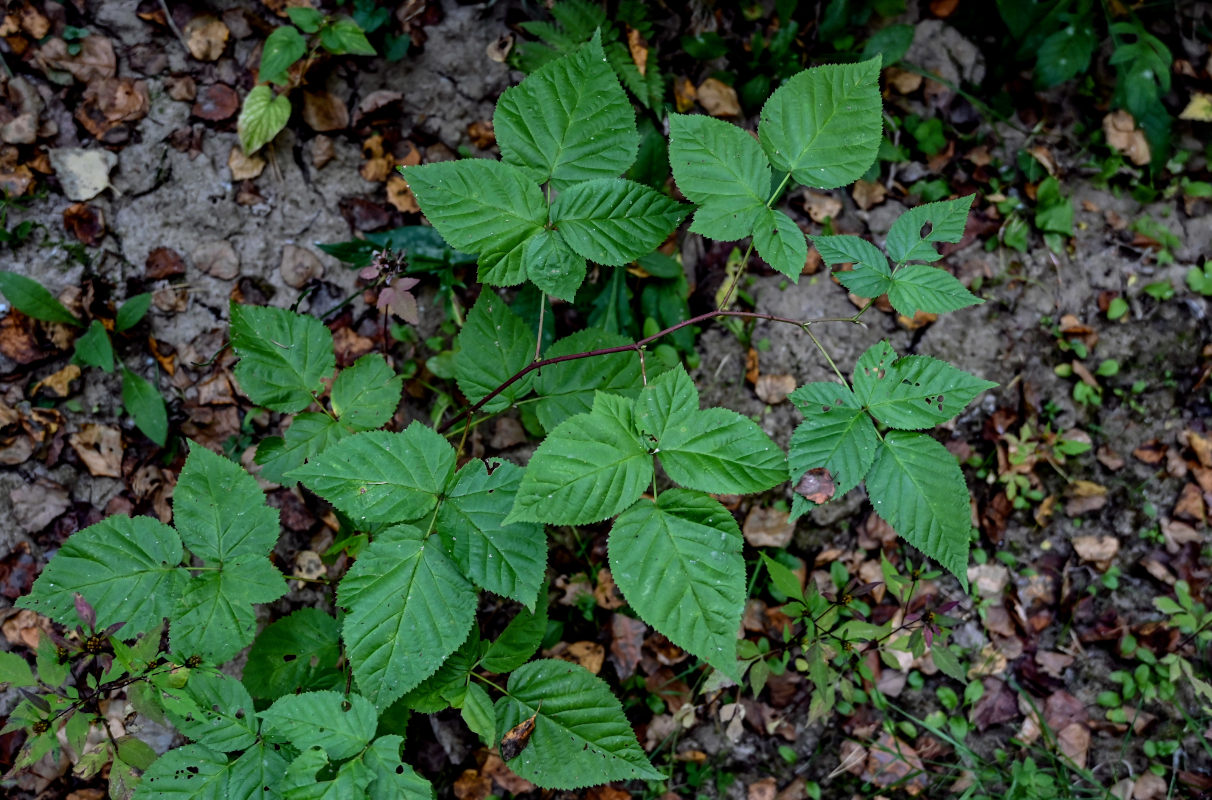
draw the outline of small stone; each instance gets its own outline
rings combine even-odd
[[[240,265],[238,256],[230,243],[223,240],[215,240],[208,242],[202,243],[191,252],[190,257],[195,267],[211,277],[223,280],[233,280],[238,276]]]
[[[309,250],[289,244],[284,247],[279,268],[280,273],[286,284],[295,289],[300,289],[312,280],[322,276],[324,269],[323,265],[319,258]]]

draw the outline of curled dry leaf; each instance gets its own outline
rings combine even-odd
[[[184,28],[182,32],[186,39],[186,45],[194,59],[210,62],[218,60],[223,53],[230,35],[230,30],[222,20],[209,15],[201,15],[191,20]]]
[[[1151,163],[1151,154],[1148,142],[1143,131],[1137,127],[1135,119],[1127,111],[1119,110],[1107,114],[1103,119],[1102,126],[1109,146],[1121,153],[1139,167]]]
[[[77,42],[81,48],[74,56],[68,52],[68,43],[61,39],[53,38],[40,48],[35,58],[36,62],[46,71],[57,70],[66,72],[78,82],[87,83],[99,78],[109,78],[116,75],[117,62],[113,45],[107,37],[93,34]]]
[[[884,202],[887,194],[887,189],[882,183],[859,180],[853,186],[851,192],[852,198],[860,209],[866,211]]]
[[[822,223],[829,219],[834,219],[840,214],[843,208],[842,202],[831,194],[826,194],[805,190],[803,194],[803,202],[805,210],[814,222]]]
[[[421,210],[413,193],[405,180],[397,174],[393,174],[388,177],[386,185],[387,199],[392,206],[402,213],[417,213]]]
[[[233,181],[251,180],[259,176],[263,171],[266,165],[266,161],[258,155],[247,156],[242,148],[237,145],[232,148],[229,154],[228,163]]]
[[[762,374],[755,383],[755,392],[759,399],[770,405],[776,405],[785,401],[787,397],[796,388],[796,380],[791,374]]]
[[[677,77],[674,82],[674,93],[676,109],[680,113],[685,113],[691,110],[694,106],[697,96],[697,90],[689,78],[683,77]]]
[[[216,83],[205,87],[197,94],[191,113],[198,118],[213,122],[223,121],[233,118],[239,110],[241,101],[237,92],[231,87],[222,83]]]
[[[120,431],[115,427],[88,422],[79,432],[71,434],[68,440],[69,444],[88,469],[91,475],[118,478],[122,478],[121,465],[123,450]]]
[[[708,78],[696,89],[696,96],[699,103],[710,115],[717,117],[732,117],[739,116],[741,111],[737,94],[733,88],[715,78]]]
[[[825,468],[814,468],[806,473],[800,480],[795,488],[796,493],[813,503],[820,505],[828,501],[835,495],[836,485],[829,471]]]
[[[42,389],[47,396],[59,398],[67,397],[71,392],[70,384],[81,376],[81,368],[76,364],[69,364],[51,375],[36,383],[30,390],[30,395],[35,395]]]
[[[75,203],[64,210],[63,215],[65,228],[72,237],[83,244],[92,247],[97,246],[107,233],[103,214],[100,208],[81,203]]]
[[[1118,554],[1120,544],[1117,537],[1109,535],[1098,536],[1092,535],[1077,536],[1072,539],[1074,550],[1082,561],[1095,563],[1101,570],[1105,570],[1109,565],[1111,560]]]
[[[279,267],[279,271],[284,281],[291,287],[297,289],[301,288],[311,281],[319,278],[323,275],[324,267],[318,256],[308,249],[291,244],[287,244],[283,249]]]
[[[57,148],[48,151],[51,165],[57,176],[64,194],[69,199],[75,201],[87,201],[94,198],[110,186],[109,173],[117,163],[117,155],[109,150],[74,148]]]
[[[633,62],[641,76],[646,76],[649,54],[649,48],[643,37],[638,30],[628,27],[627,32],[627,43],[629,52]]]
[[[304,122],[313,130],[319,132],[328,132],[342,130],[349,126],[350,118],[346,104],[342,99],[327,91],[304,91],[302,115]]]
[[[642,644],[647,633],[647,625],[640,620],[615,612],[611,617],[611,632],[610,659],[621,679],[629,678],[634,674],[641,657]]]
[[[505,761],[512,760],[522,753],[529,743],[535,728],[537,713],[537,709],[535,714],[519,723],[505,733],[500,742],[499,751],[501,758]]]
[[[750,509],[743,526],[744,540],[754,547],[768,547],[785,548],[792,540],[796,524],[789,521],[789,513],[775,509],[756,506]]]

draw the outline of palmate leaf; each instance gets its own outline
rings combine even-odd
[[[939,314],[985,302],[970,293],[957,279],[944,269],[923,264],[910,264],[895,271],[893,282],[887,293],[889,301],[898,312],[911,317],[918,310]]]
[[[754,230],[753,241],[759,255],[775,270],[789,277],[797,284],[807,259],[807,245],[804,234],[793,220],[781,210],[764,209],[757,219]]]
[[[621,266],[649,253],[664,241],[685,216],[686,210],[684,206],[646,186],[620,178],[604,178],[576,183],[561,193],[551,207],[552,221],[564,241],[580,256],[604,265]]]
[[[514,599],[533,610],[546,567],[546,535],[542,525],[531,523],[504,524],[504,520],[512,508],[524,471],[513,463],[493,459],[491,475],[481,459],[473,459],[458,472],[438,511],[437,529],[448,553],[463,573],[481,588]]]
[[[287,587],[283,576],[264,555],[246,553],[227,558],[216,571],[206,571],[191,579],[180,596],[170,629],[170,642],[174,651],[186,656],[199,655],[212,663],[221,663],[233,657],[253,640],[256,624],[255,604],[272,602],[286,593]]]
[[[17,600],[16,605],[34,610],[64,625],[83,625],[75,610],[73,592],[79,592],[95,608],[98,628],[124,621],[123,636],[128,637],[150,630],[171,614],[188,576],[180,566],[184,553],[180,538],[174,529],[150,517],[112,516],[72,535],[42,571],[29,594]]]
[[[144,774],[133,795],[134,800],[224,800],[229,798],[263,796],[263,787],[275,785],[287,767],[287,762],[277,749],[264,743],[259,743],[231,761],[226,755],[199,744],[192,744],[170,750],[156,760]]]
[[[963,236],[974,194],[954,199],[920,205],[906,211],[893,223],[884,244],[893,262],[899,265],[911,261],[937,261],[941,256],[934,244],[942,242],[957,243]]]
[[[403,376],[396,374],[380,354],[372,353],[363,356],[339,374],[332,386],[331,399],[333,411],[342,423],[356,430],[370,430],[381,427],[391,419],[399,405],[402,392]]]
[[[537,404],[536,413],[542,426],[549,431],[573,415],[588,412],[593,405],[595,393],[601,391],[624,396],[636,396],[642,388],[642,376],[639,359],[634,352],[623,352],[615,354],[568,361],[546,366],[537,371],[534,382],[535,392],[542,398]],[[632,345],[632,341],[626,337],[595,328],[589,328],[574,333],[554,343],[543,355],[546,359],[604,348]]]
[[[559,191],[579,181],[617,177],[631,165],[637,154],[639,138],[632,107],[605,57],[598,33],[576,52],[542,66],[520,84],[502,93],[492,119],[503,162],[517,166],[536,184],[549,181]]]
[[[264,494],[253,477],[241,466],[193,442],[173,495],[173,520],[184,544],[195,555],[208,562],[222,562],[240,555],[266,555],[277,541],[279,533],[279,512],[264,503]]]
[[[361,751],[373,738],[377,727],[378,715],[373,704],[358,694],[346,694],[334,691],[319,691],[288,695],[278,699],[267,709],[259,713],[265,734],[280,737],[302,751],[319,746],[333,759],[347,758]]]
[[[378,535],[342,580],[338,590],[338,605],[349,610],[343,623],[343,636],[358,687],[378,707],[382,709],[427,678],[463,643],[474,620],[477,603],[476,589],[453,563],[436,537],[425,537],[420,530],[407,526],[396,526]]]
[[[342,440],[288,475],[330,502],[355,522],[395,522],[415,520],[433,511],[437,498],[454,476],[455,450],[443,437],[418,422],[413,422],[404,432],[375,431],[358,433]]]
[[[831,266],[843,263],[852,263],[853,269],[833,273],[842,285],[860,297],[875,298],[887,293],[892,284],[892,274],[885,256],[876,246],[858,236],[848,235],[816,236],[810,237],[826,265]]]
[[[882,105],[878,89],[879,58],[852,64],[820,66],[803,71],[787,81],[769,97],[761,112],[758,134],[761,145],[774,168],[791,174],[795,181],[803,185],[825,189],[846,185],[860,178],[875,160],[882,134]]]
[[[190,671],[187,682],[183,687],[161,686],[160,700],[173,725],[186,737],[221,752],[232,752],[252,747],[257,740],[257,727],[255,710],[251,697],[240,681],[222,673],[210,673],[196,669]]]
[[[542,292],[571,303],[587,274],[587,266],[585,258],[572,250],[557,231],[543,230],[527,241],[524,255],[528,277]]]
[[[868,472],[880,443],[876,428],[860,402],[849,388],[838,383],[815,382],[799,387],[789,397],[806,417],[792,434],[788,453],[791,481],[796,484],[808,470],[819,468],[828,468],[835,485],[835,497],[840,497],[859,484]]]
[[[523,171],[509,164],[486,159],[463,159],[401,168],[425,215],[450,246],[480,256],[479,278],[483,282],[501,286],[515,285],[526,279],[526,272],[522,257],[527,239],[541,231],[547,220],[548,208],[537,183]]]
[[[336,688],[344,680],[336,668],[341,657],[338,622],[331,616],[317,608],[302,608],[270,624],[258,634],[249,653],[243,673],[243,682],[249,692],[257,697],[273,699],[300,690]]]
[[[732,124],[706,116],[674,114],[670,116],[669,160],[678,187],[686,197],[699,205],[690,228],[693,232],[724,241],[740,239],[750,235],[761,212],[765,210],[771,187],[771,167],[758,142],[744,130]]]
[[[661,780],[664,776],[650,765],[619,703],[605,683],[581,666],[558,660],[539,660],[524,665],[513,672],[508,683],[509,694],[496,702],[497,732],[505,732],[534,715],[535,727],[528,744],[517,757],[507,762],[513,772],[543,788],[572,789],[619,780]]]
[[[294,416],[283,437],[268,437],[258,444],[254,461],[263,467],[260,474],[265,480],[292,485],[296,482],[286,477],[286,473],[302,465],[310,458],[349,435],[348,431],[343,425],[326,414],[315,412],[302,412]]]
[[[860,403],[882,423],[893,428],[912,430],[928,428],[954,418],[980,393],[997,385],[964,372],[943,361],[926,356],[898,357],[888,342],[884,341],[870,347],[857,362],[853,376],[854,393]]]
[[[675,489],[662,492],[656,502],[643,498],[616,519],[609,537],[609,557],[612,576],[630,605],[642,619],[678,645],[735,680],[739,680],[736,655],[737,634],[745,604],[745,565],[741,554],[743,541],[740,529],[728,511],[715,499],[697,492]]]
[[[967,567],[971,526],[969,493],[958,465],[945,447],[926,434],[892,430],[885,437],[866,480],[866,489],[876,511],[904,539],[952,573],[967,592]]]
[[[578,525],[601,521],[614,516],[634,502],[653,479],[652,456],[634,427],[632,402],[617,396],[598,392],[591,412],[569,418],[551,431],[532,457],[522,479],[513,508],[505,522],[542,522],[561,525]]]
[[[457,339],[458,349],[455,358],[455,376],[460,389],[471,403],[477,402],[528,364],[534,356],[534,336],[528,327],[494,291],[486,290],[481,292]],[[507,388],[482,408],[485,413],[496,413],[509,407],[530,391],[532,376],[527,375]]]
[[[282,413],[293,413],[304,410],[324,389],[321,379],[330,378],[335,366],[331,333],[320,320],[278,308],[240,305],[233,302],[230,308],[232,346],[240,360],[235,367],[234,374],[242,390],[254,403]]]

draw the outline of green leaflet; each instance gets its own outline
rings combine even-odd
[[[360,752],[374,737],[378,720],[374,705],[364,697],[357,694],[345,694],[333,691],[319,691],[281,697],[258,715],[263,723],[263,732],[267,735],[281,737],[300,750],[319,747],[332,759],[348,758]]]
[[[471,310],[457,339],[458,349],[455,359],[455,376],[460,389],[471,403],[477,402],[528,364],[534,357],[534,336],[528,327],[494,291],[484,289]],[[484,413],[494,413],[508,408],[529,392],[533,376],[527,375],[507,388],[483,407]]]
[[[544,584],[538,595],[536,606],[533,613],[523,609],[513,618],[500,635],[484,652],[481,663],[484,668],[490,671],[503,674],[512,671],[530,659],[538,649],[546,632],[547,627],[549,598]]]
[[[745,566],[742,554],[742,533],[731,515],[719,502],[703,493],[677,489],[663,491],[656,502],[642,499],[617,517],[609,537],[609,557],[612,575],[627,600],[640,617],[677,644],[735,680],[739,680],[736,655],[737,634],[746,599]]]
[[[0,652],[0,684],[4,684],[12,688],[20,688],[38,685],[37,681],[28,663],[19,654],[10,652]]]
[[[687,198],[698,204],[690,230],[711,238],[726,241],[741,239],[750,235],[759,216],[766,207],[771,185],[771,168],[761,147],[755,139],[739,127],[707,116],[674,114],[670,116],[669,159],[677,186]]]
[[[788,397],[804,415],[804,421],[795,429],[790,440],[788,456],[791,480],[795,485],[808,470],[824,467],[829,470],[835,484],[835,497],[840,497],[858,484],[868,472],[880,443],[875,427],[860,401],[848,387],[838,383],[813,382],[800,387]]]
[[[854,392],[858,400],[879,421],[892,428],[914,430],[932,427],[954,418],[980,393],[998,385],[975,377],[942,361],[925,356],[899,357],[885,340],[869,348],[857,362],[853,376]]]
[[[72,362],[99,368],[108,373],[113,372],[114,368],[114,353],[108,333],[100,320],[93,320],[85,333],[76,339]]]
[[[295,481],[286,477],[286,473],[303,465],[305,461],[348,436],[349,432],[343,425],[326,414],[315,412],[302,412],[294,416],[289,428],[285,432],[283,437],[268,437],[258,444],[255,459],[256,463],[262,466],[261,478],[286,485],[293,485]]]
[[[118,622],[126,622],[122,635],[129,637],[151,629],[171,614],[186,582],[187,574],[180,566],[184,554],[180,538],[175,530],[150,517],[112,516],[72,535],[42,571],[29,594],[16,601],[18,606],[31,609],[67,626],[82,624],[75,611],[72,593],[78,590],[95,609],[99,628]]]
[[[121,394],[123,406],[132,417],[140,431],[158,445],[163,446],[167,442],[168,429],[167,410],[162,395],[152,383],[123,366],[121,370],[122,378]]]
[[[114,328],[116,332],[123,332],[137,325],[145,316],[150,307],[153,296],[149,291],[129,297],[117,311]]]
[[[240,360],[233,372],[243,392],[255,403],[283,413],[303,411],[324,389],[322,379],[331,377],[335,366],[331,333],[320,320],[278,308],[240,305],[233,302],[230,307],[232,346]]]
[[[393,704],[393,708],[400,706],[419,713],[437,713],[454,705],[461,704],[473,670],[477,668],[482,649],[479,627],[472,625],[464,642],[442,664],[433,674],[402,696]]]
[[[472,682],[467,685],[463,704],[461,708],[461,715],[470,730],[477,735],[486,746],[491,747],[496,744],[495,713],[492,702],[488,694],[478,683]]]
[[[37,281],[7,270],[0,270],[0,291],[13,307],[28,317],[47,322],[58,322],[82,328],[82,322]]]
[[[524,257],[526,263],[527,277],[543,292],[571,303],[588,273],[585,258],[573,251],[558,232],[553,230],[544,230],[533,236],[527,241]]]
[[[447,552],[462,572],[480,587],[500,595],[514,599],[533,610],[537,591],[542,583],[546,567],[546,536],[542,525],[531,523],[502,523],[513,506],[523,474],[521,467],[493,458],[491,475],[482,459],[473,459],[458,472],[438,511],[437,528]]]
[[[379,534],[360,556],[338,588],[338,605],[349,610],[343,622],[343,636],[358,687],[381,709],[427,678],[463,643],[474,620],[477,603],[476,589],[453,563],[435,537],[427,537],[411,526],[397,526]]]
[[[860,178],[875,160],[882,134],[882,106],[878,88],[879,58],[874,58],[857,64],[827,65],[805,70],[786,81],[767,100],[760,114],[759,141],[775,170],[791,173],[797,183],[818,188],[834,188],[848,184]]]
[[[522,171],[510,164],[484,159],[465,159],[400,168],[425,215],[448,243],[457,249],[480,255],[480,281],[494,285],[505,286],[521,283],[526,277],[526,268],[522,258],[527,239],[540,232],[547,221],[548,210],[539,186]]]
[[[507,89],[500,97],[492,120],[504,162],[519,167],[535,183],[549,182],[560,191],[577,181],[617,177],[631,165],[637,154],[639,138],[632,106],[605,58],[598,33],[575,53],[544,65],[517,86]]]
[[[443,437],[418,422],[414,422],[402,433],[376,431],[357,433],[328,448],[303,466],[287,475],[326,499],[357,523],[394,522],[415,520],[433,511],[438,498],[454,475],[455,450]]]
[[[664,776],[651,766],[639,745],[620,704],[603,681],[578,665],[556,660],[539,660],[524,665],[513,672],[508,683],[509,694],[496,702],[497,732],[507,731],[528,718],[535,716],[535,727],[527,748],[507,764],[515,773],[544,788],[571,789],[617,780],[661,780]]]
[[[593,404],[595,392],[601,391],[619,395],[634,396],[640,391],[642,380],[639,360],[635,352],[622,352],[617,354],[574,360],[546,366],[535,372],[534,391],[542,398],[537,405],[536,412],[541,424],[548,432],[573,415],[589,411]],[[632,345],[632,341],[625,336],[609,333],[600,329],[589,328],[577,332],[555,342],[543,355],[546,359],[604,348]]]
[[[279,533],[279,515],[277,510],[266,505],[263,493],[253,477],[237,464],[193,442],[173,495],[173,520],[183,542],[190,551],[204,560],[221,562],[239,555],[251,554],[264,556],[276,543]]]
[[[285,800],[342,800],[365,797],[368,789],[375,776],[359,757],[329,769],[329,759],[321,748],[313,748],[302,753],[291,762],[280,782],[279,787]],[[322,769],[325,777],[318,776]]]
[[[888,290],[889,301],[898,312],[911,317],[918,310],[934,313],[942,313],[985,302],[970,293],[957,279],[944,269],[922,264],[910,264],[895,271],[892,285]]]
[[[274,699],[299,690],[328,689],[343,687],[343,678],[337,667],[340,660],[339,627],[336,619],[317,608],[302,608],[272,623],[260,632],[253,643],[243,673],[243,682],[251,694],[260,698]]]
[[[385,735],[375,740],[362,756],[363,762],[374,776],[374,782],[369,786],[368,800],[433,800],[435,793],[430,782],[416,773],[410,765],[402,762],[400,756],[404,738],[397,735]]]
[[[245,154],[252,155],[275,138],[286,125],[290,118],[291,110],[290,99],[284,94],[275,96],[273,89],[268,85],[262,84],[251,89],[245,98],[237,123],[237,129],[241,147]]]
[[[222,673],[210,673],[195,669],[190,671],[185,686],[178,688],[162,688],[161,703],[174,726],[185,736],[221,752],[231,752],[245,749],[255,745],[257,738],[257,726],[255,710],[252,699],[240,681]]]
[[[795,222],[784,212],[765,208],[758,216],[754,231],[753,240],[758,253],[773,269],[789,277],[797,283],[806,263],[807,255],[807,245],[804,234]]]
[[[812,236],[812,241],[820,253],[826,265],[831,266],[843,263],[853,263],[853,269],[834,273],[843,286],[860,297],[875,298],[887,293],[892,284],[892,274],[884,254],[874,245],[858,236],[846,235]]]
[[[925,434],[892,430],[886,435],[866,480],[866,488],[876,512],[892,526],[904,539],[952,573],[967,592],[967,566],[971,525],[969,493],[962,474],[953,456],[939,443]]]
[[[332,409],[342,423],[356,430],[370,430],[381,427],[391,419],[399,405],[402,391],[403,377],[395,373],[380,354],[366,354],[339,374],[333,384],[331,394]]]
[[[286,768],[287,762],[275,748],[259,744],[231,762],[227,756],[201,744],[191,744],[171,750],[158,758],[144,774],[133,796],[134,800],[162,800],[166,798],[185,800],[226,800],[237,797],[251,797],[263,795],[263,787],[276,781]]]
[[[686,213],[682,205],[646,186],[620,178],[603,178],[574,184],[562,192],[551,206],[552,222],[566,243],[578,254],[597,263],[614,266],[621,266],[649,253],[664,241],[683,219]]]
[[[952,200],[925,204],[907,210],[893,224],[886,239],[885,246],[893,262],[899,265],[911,261],[937,261],[941,256],[934,244],[941,242],[958,242],[963,236],[974,194]],[[921,232],[929,225],[929,231],[924,237]]]
[[[258,82],[284,85],[288,83],[286,72],[293,64],[305,55],[307,48],[306,40],[295,27],[287,25],[273,29],[263,44],[258,78]]]
[[[614,516],[634,502],[653,479],[653,459],[635,428],[631,402],[619,396],[597,393],[591,412],[569,418],[551,431],[532,457],[523,477],[514,506],[505,522],[528,521],[575,525],[597,522]]]
[[[189,581],[172,616],[170,639],[173,650],[184,655],[199,655],[211,662],[220,663],[233,657],[254,639],[256,623],[254,604],[271,602],[286,593],[287,589],[283,576],[263,554],[242,553],[221,563],[218,570],[204,571]]]

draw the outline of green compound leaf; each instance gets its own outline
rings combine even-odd
[[[246,155],[252,155],[277,136],[285,127],[291,115],[290,99],[284,94],[276,96],[270,85],[263,84],[254,87],[245,98],[237,123],[237,129],[241,147]]]
[[[550,182],[554,188],[561,191],[577,181],[617,177],[634,162],[640,142],[632,106],[605,58],[598,34],[577,52],[544,65],[520,84],[503,92],[492,119],[503,161],[525,170],[529,178],[536,183]]]
[[[787,81],[769,97],[761,112],[758,134],[761,145],[774,168],[791,174],[795,181],[803,185],[825,189],[843,186],[861,178],[875,160],[882,136],[882,106],[878,85],[880,60],[876,58],[854,64],[820,66],[803,71]]]
[[[173,725],[188,738],[220,752],[231,752],[251,747],[257,741],[257,728],[255,708],[251,697],[239,680],[221,673],[210,673],[195,669],[190,670],[186,684],[179,688],[162,688],[161,702]]]
[[[82,322],[46,289],[35,280],[6,270],[0,270],[0,291],[14,308],[29,317],[46,322],[57,322],[83,328]]]
[[[792,434],[788,453],[791,481],[797,484],[807,471],[818,468],[828,469],[835,485],[834,497],[840,497],[858,484],[868,472],[880,444],[875,426],[852,391],[844,385],[830,382],[815,382],[799,387],[788,397],[806,417]]]
[[[457,339],[458,347],[455,358],[455,376],[460,389],[471,403],[477,402],[531,362],[534,355],[534,335],[526,325],[494,291],[484,290],[469,313]],[[496,413],[510,407],[529,392],[533,376],[527,375],[507,388],[482,408],[485,413]]]
[[[79,592],[95,608],[98,629],[124,621],[123,636],[128,638],[157,626],[171,614],[186,582],[187,574],[180,566],[184,554],[180,538],[175,530],[150,517],[113,516],[73,534],[43,570],[28,595],[17,600],[16,605],[34,610],[68,627],[83,624],[75,611],[73,592]]]
[[[758,217],[754,229],[753,240],[758,253],[773,269],[789,277],[797,284],[807,259],[807,244],[804,234],[796,223],[784,212],[766,208]]]
[[[571,417],[552,430],[533,455],[523,477],[513,509],[506,521],[529,521],[563,525],[578,525],[601,521],[616,515],[635,501],[653,479],[653,461],[647,447],[635,429],[632,402],[619,396],[597,393],[591,413]]]
[[[300,690],[333,689],[343,685],[343,678],[337,667],[341,657],[338,622],[331,616],[317,608],[302,608],[272,623],[258,634],[249,653],[243,674],[243,681],[248,691],[256,697],[274,699]]]
[[[478,627],[472,625],[466,639],[453,654],[444,661],[437,671],[403,696],[392,705],[396,708],[402,707],[420,713],[436,713],[462,702],[473,671],[477,668],[482,648]]]
[[[536,414],[544,428],[550,431],[573,415],[588,412],[593,405],[595,393],[599,391],[631,397],[637,396],[642,387],[642,377],[639,360],[633,351],[568,361],[546,366],[535,372],[534,390],[542,399],[537,403]],[[546,359],[606,348],[633,345],[632,341],[626,337],[596,328],[589,328],[577,332],[554,343],[543,355]]]
[[[332,409],[342,423],[358,430],[370,430],[381,427],[391,419],[399,405],[402,393],[403,377],[392,370],[381,354],[366,354],[339,374],[333,384],[331,396]]]
[[[644,620],[681,647],[739,682],[735,645],[746,598],[742,533],[729,512],[717,501],[704,494],[675,488],[661,493],[657,502],[642,499],[617,517],[609,537],[609,558],[612,575],[631,607]]]
[[[477,595],[474,587],[451,560],[436,537],[425,538],[419,530],[408,526],[396,526],[378,535],[347,574],[338,588],[338,605],[349,610],[343,622],[343,635],[358,686],[381,709],[429,677],[464,641],[476,615]]]
[[[307,48],[307,41],[294,26],[285,25],[277,28],[270,33],[263,45],[260,66],[257,78],[260,83],[275,83],[286,85],[288,81],[286,73],[291,66],[305,55]]]
[[[349,432],[343,425],[325,414],[314,412],[302,412],[294,416],[283,437],[270,437],[261,441],[258,445],[255,458],[256,463],[262,466],[261,475],[264,479],[286,485],[293,485],[295,481],[286,477],[287,473],[301,466],[309,459],[348,436]]]
[[[367,699],[357,694],[345,694],[333,691],[319,691],[281,697],[258,715],[263,722],[263,733],[281,737],[300,750],[319,747],[333,759],[347,758],[360,752],[373,738],[377,727],[378,715],[373,704]]]
[[[655,438],[655,451],[664,469],[671,479],[687,488],[718,494],[736,493],[743,494],[765,490],[786,480],[787,468],[783,452],[753,421],[731,410],[720,408],[698,410],[699,399],[696,386],[680,365],[655,379],[637,402],[637,418],[642,430]]]
[[[619,780],[662,780],[664,775],[652,768],[640,746],[619,702],[604,682],[579,665],[557,660],[538,660],[524,665],[513,672],[508,683],[509,694],[496,702],[497,730],[503,732],[534,716],[535,727],[528,744],[517,757],[507,762],[513,772],[543,788],[574,789]]]
[[[465,159],[400,168],[425,215],[450,246],[466,252],[480,254],[479,278],[482,282],[500,286],[514,285],[526,279],[526,267],[523,260],[526,241],[542,230],[547,221],[548,209],[538,184],[519,169],[506,163],[483,159]]]
[[[458,472],[438,512],[437,529],[449,555],[467,577],[483,589],[514,599],[533,610],[546,567],[546,536],[542,525],[531,523],[503,523],[512,508],[523,476],[523,469],[509,462],[493,459],[491,475],[483,460],[473,459]]]
[[[936,262],[941,256],[934,244],[941,242],[957,243],[963,236],[970,208],[975,195],[969,195],[955,199],[925,204],[907,210],[893,224],[884,244],[893,262],[899,265],[911,261]]]
[[[328,757],[321,748],[313,748],[302,753],[292,761],[277,784],[285,800],[343,800],[366,797],[369,786],[374,779],[374,774],[360,758],[347,761],[338,767],[330,766]],[[321,770],[324,777],[320,777]]]
[[[649,253],[664,241],[683,219],[686,211],[684,206],[646,186],[620,178],[604,178],[575,184],[559,194],[551,208],[552,220],[563,239],[579,255],[603,265],[621,266]]]
[[[109,334],[100,320],[93,320],[86,332],[76,340],[72,361],[86,366],[97,367],[108,373],[114,372],[114,353]]]
[[[966,569],[969,555],[970,509],[969,494],[962,474],[954,458],[942,444],[925,434],[892,430],[887,434],[865,482],[868,494],[877,513],[884,519],[909,543],[950,571],[967,591],[968,585]]]
[[[545,229],[527,241],[524,258],[527,266],[527,277],[543,292],[571,303],[587,274],[587,265],[585,259],[570,248],[558,232]]]
[[[854,390],[859,401],[882,423],[893,428],[914,430],[932,427],[954,418],[980,393],[997,385],[960,370],[945,362],[926,356],[899,357],[885,340],[869,348],[857,362],[853,376]]]
[[[453,478],[455,466],[455,450],[443,437],[418,422],[414,422],[402,433],[379,431],[357,433],[337,443],[288,475],[330,502],[357,524],[365,522],[395,522],[415,520],[433,511],[439,495]]]
[[[362,761],[374,776],[367,795],[368,800],[433,800],[435,793],[431,783],[416,773],[411,766],[401,761],[401,750],[405,739],[397,735],[387,735],[377,738],[362,756]]]
[[[272,602],[287,592],[287,586],[282,575],[264,555],[242,554],[223,562],[219,570],[203,572],[190,580],[182,594],[172,622],[170,639],[173,650],[184,655],[199,655],[212,663],[221,663],[233,657],[254,639],[256,624],[255,604]]]
[[[255,479],[240,466],[196,443],[191,443],[190,452],[182,469],[173,496],[174,522],[185,546],[195,555],[208,562],[222,562],[239,555],[249,554],[265,556],[276,543],[279,535],[279,512],[265,503],[265,496]]]
[[[260,744],[248,750],[236,759],[229,761],[227,756],[201,744],[192,744],[170,750],[156,760],[144,774],[133,796],[134,800],[224,800],[230,798],[264,796],[263,787],[277,783],[287,766],[287,762],[275,748]]]
[[[892,274],[885,256],[875,245],[857,236],[848,235],[814,236],[810,238],[827,266],[845,263],[852,263],[853,270],[835,272],[834,276],[851,292],[863,298],[876,298],[888,292],[892,285]]]
[[[325,389],[322,380],[331,377],[335,366],[331,331],[319,320],[278,308],[240,305],[233,302],[231,306],[231,328],[232,346],[240,360],[233,372],[242,390],[254,403],[282,413],[293,413],[304,410]]]
[[[919,310],[938,314],[985,302],[969,292],[960,281],[943,269],[923,264],[910,264],[895,271],[892,285],[887,292],[890,303],[900,313],[911,317]]]
[[[545,584],[538,596],[537,602],[533,613],[523,609],[512,619],[501,634],[484,652],[481,663],[484,668],[492,672],[503,674],[510,672],[528,661],[539,648],[547,631],[549,598]]]
[[[121,392],[123,406],[132,417],[140,431],[156,444],[162,446],[167,442],[168,426],[167,410],[163,398],[158,390],[152,383],[122,366],[122,383]]]
[[[699,205],[689,230],[716,239],[726,241],[741,239],[750,235],[759,216],[765,210],[771,187],[771,167],[758,142],[744,130],[731,124],[705,115],[670,115],[669,161],[678,187],[686,197]]]

